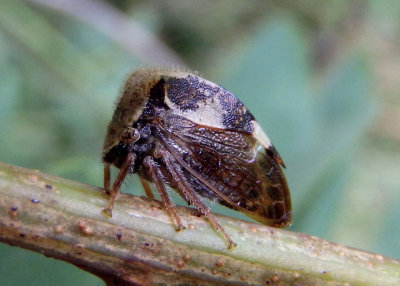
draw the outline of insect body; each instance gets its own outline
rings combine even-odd
[[[110,194],[109,203],[103,211],[111,216],[115,198],[121,184],[127,174],[138,173],[148,196],[152,197],[151,191],[147,182],[153,182],[160,194],[163,204],[176,223],[177,230],[182,230],[184,226],[166,192],[165,183],[176,190],[188,203],[193,205],[202,215],[206,216],[214,228],[223,234],[231,247],[236,245],[211,213],[209,208],[201,201],[200,196],[212,200],[232,209],[239,211],[264,224],[279,227],[285,227],[291,223],[291,205],[290,196],[286,181],[281,169],[284,165],[279,155],[252,115],[246,108],[233,94],[216,84],[190,73],[155,68],[138,70],[130,75],[125,85],[105,137],[103,156],[104,168],[104,187]],[[121,169],[110,191],[110,164]]]

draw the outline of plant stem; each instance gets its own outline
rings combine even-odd
[[[228,250],[225,239],[214,231],[203,217],[198,217],[196,210],[179,206],[177,210],[187,229],[176,233],[172,220],[159,202],[126,194],[118,194],[112,218],[107,218],[100,212],[107,202],[107,196],[102,189],[30,170],[0,163],[0,241],[28,249],[69,262],[104,279],[108,285],[270,285],[276,283],[280,285],[362,285],[400,285],[400,262],[389,258],[331,243],[315,237],[260,225],[231,218],[217,215],[219,221],[238,245],[234,250]]]

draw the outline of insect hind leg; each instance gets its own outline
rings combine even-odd
[[[210,212],[210,208],[203,203],[196,194],[196,193],[187,181],[180,169],[175,167],[173,162],[171,158],[172,157],[167,151],[162,152],[162,157],[166,165],[168,170],[176,182],[177,185],[184,197],[189,203],[193,204],[198,211],[207,218],[215,230],[219,232],[224,236],[228,243],[228,249],[236,248],[236,244],[227,233],[224,229],[219,223],[215,216]]]
[[[175,220],[176,224],[176,231],[180,231],[186,228],[185,227],[176,212],[175,206],[171,201],[165,188],[165,186],[161,178],[161,175],[156,164],[155,163],[152,157],[148,156],[143,159],[143,164],[149,171],[151,178],[155,184],[157,189],[159,192],[164,206],[167,211],[171,217]]]
[[[142,185],[147,197],[152,200],[155,200],[155,198],[150,187],[148,182],[144,179],[139,176],[139,179]]]

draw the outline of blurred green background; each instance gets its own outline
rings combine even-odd
[[[336,242],[400,259],[400,49],[400,1],[350,1],[340,0],[322,1],[311,0],[297,1],[138,1],[111,0],[107,1],[35,0],[25,1],[1,0],[0,5],[0,161],[34,169],[98,186],[102,185],[102,166],[100,157],[105,129],[111,117],[116,97],[127,74],[136,68],[148,65],[163,65],[186,66],[212,81],[219,83],[240,98],[252,112],[271,138],[287,165],[286,172],[292,196],[294,222],[290,230],[311,234]],[[2,244],[0,248],[0,285],[103,285],[102,281],[68,264],[20,249]],[[137,179],[133,175],[124,186],[124,192],[143,193]],[[213,205],[213,210],[240,217],[237,213]]]

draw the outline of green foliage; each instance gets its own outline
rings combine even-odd
[[[182,51],[182,55],[188,62],[197,63],[196,70],[209,72],[215,80],[242,99],[265,129],[284,159],[287,166],[286,172],[292,193],[294,216],[293,230],[316,235],[331,240],[381,253],[399,259],[400,255],[398,222],[400,195],[398,146],[388,146],[388,142],[378,143],[366,135],[378,111],[371,69],[375,63],[367,60],[368,54],[356,45],[342,51],[322,70],[315,71],[312,41],[307,20],[313,18],[316,25],[335,25],[344,11],[344,2],[339,3],[334,17],[326,23],[301,9],[283,13],[279,8],[267,13],[253,12],[258,18],[240,31],[230,32],[232,38],[226,46],[215,38],[222,37],[226,25],[214,30],[210,39],[216,46],[207,44],[208,24],[201,28],[200,20],[192,27],[194,35],[203,35],[195,40],[187,33],[188,42],[198,45],[195,53],[185,52],[184,40],[175,33],[176,44]],[[0,9],[0,161],[37,169],[60,176],[100,186],[102,182],[101,149],[106,126],[111,116],[116,96],[127,73],[140,66],[142,60],[122,49],[94,28],[53,12],[39,10],[19,1],[2,1]],[[101,285],[100,281],[68,265],[21,250],[0,245],[0,285],[73,285]],[[149,16],[153,29],[163,31],[159,19],[169,18],[161,11],[143,4],[137,8]],[[134,180],[130,179],[124,190],[140,190],[140,185]],[[241,215],[213,205],[214,210],[236,216]],[[240,22],[230,19],[224,22],[238,27]],[[381,147],[393,153],[379,152],[374,150]],[[380,173],[388,165],[393,168],[384,173]],[[175,27],[177,34],[185,29]],[[170,23],[169,29],[173,31],[174,25]],[[201,64],[196,60],[200,53]]]

